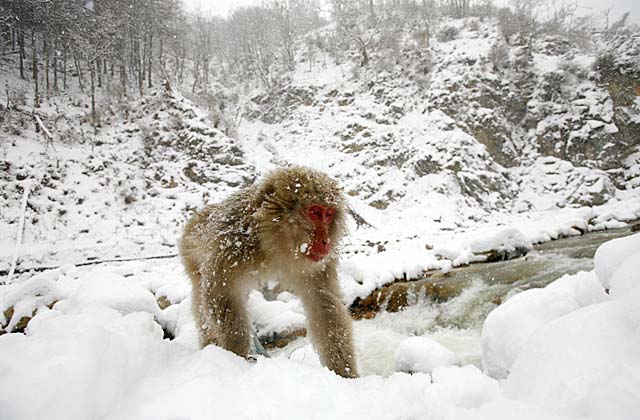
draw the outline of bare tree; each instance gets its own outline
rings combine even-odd
[[[452,16],[457,17],[465,17],[468,15],[470,6],[470,0],[445,0],[445,6],[448,12],[452,14]]]

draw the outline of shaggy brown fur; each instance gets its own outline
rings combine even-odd
[[[181,252],[185,268],[192,282],[193,312],[199,329],[201,345],[216,344],[246,358],[250,349],[251,332],[246,303],[248,289],[255,286],[260,280],[277,278],[283,286],[299,296],[305,308],[312,340],[324,365],[343,377],[357,377],[352,338],[351,319],[343,303],[337,279],[337,246],[344,234],[345,214],[344,198],[336,182],[321,172],[302,167],[276,170],[258,184],[239,191],[220,203],[207,206],[188,221],[181,242]],[[310,205],[318,205],[336,212],[333,218],[327,225],[331,250],[320,262],[309,259],[310,245],[317,241],[315,229],[306,212]]]

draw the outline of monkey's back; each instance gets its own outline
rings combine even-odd
[[[185,267],[188,272],[195,274],[201,271],[204,265],[211,265],[214,271],[218,265],[237,268],[255,263],[258,246],[255,234],[255,224],[251,215],[255,208],[255,187],[248,187],[233,194],[221,202],[208,205],[193,215],[186,224],[180,243],[180,251]]]

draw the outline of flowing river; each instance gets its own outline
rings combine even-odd
[[[481,354],[480,337],[483,321],[491,310],[509,297],[526,289],[543,287],[564,275],[593,270],[593,257],[599,245],[609,240],[632,234],[631,227],[590,233],[580,236],[561,239],[538,245],[524,257],[508,261],[474,265],[453,269],[448,274],[436,273],[422,280],[395,284],[391,287],[401,288],[407,304],[396,312],[382,311],[372,318],[359,320],[353,323],[362,373],[387,375],[394,371],[394,351],[398,344],[408,336],[422,335],[433,339],[455,353],[462,364],[474,364],[481,367]],[[434,284],[442,285],[446,293],[427,295],[424,290],[433,290]]]

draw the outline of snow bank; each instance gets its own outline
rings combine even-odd
[[[452,260],[453,265],[457,266],[486,260],[486,256],[480,255],[492,251],[496,251],[499,253],[510,253],[520,249],[531,249],[532,245],[531,241],[516,227],[510,226],[508,227],[496,227],[480,229],[446,242],[440,244],[434,248],[434,253],[448,259]]]
[[[318,366],[311,349],[307,347],[302,353],[262,359],[254,365],[214,345],[200,350],[162,339],[162,332],[149,313],[136,312],[124,315],[103,303],[94,301],[83,305],[76,299],[58,303],[53,309],[40,312],[32,321],[26,334],[6,334],[0,338],[0,417],[15,420],[40,418],[68,420],[102,419],[166,419],[255,418],[280,419],[291,418],[320,419],[332,418],[371,419],[423,418],[430,416],[445,419],[458,419],[469,415],[468,410],[481,408],[488,403],[501,400],[498,384],[471,366],[435,369],[433,376],[422,374],[410,375],[399,373],[386,378],[374,376],[348,381]]]
[[[483,324],[481,339],[483,351],[482,356],[484,369],[491,377],[502,378],[507,376],[514,361],[523,348],[527,339],[540,327],[552,321],[581,307],[605,300],[606,295],[595,274],[582,272],[572,276],[566,275],[542,289],[531,289],[515,295],[490,313]]]
[[[594,272],[567,276],[543,289],[528,291],[514,297],[489,315],[483,329],[483,357],[487,371],[492,375],[503,376],[510,371],[503,387],[506,397],[544,406],[560,414],[593,419],[635,419],[640,402],[640,353],[636,352],[640,344],[640,305],[640,234],[604,243],[597,252]],[[603,285],[612,287],[610,297],[604,296],[599,292]]]
[[[607,242],[599,247],[594,257],[595,267],[595,272],[605,288],[610,288],[613,275],[616,273],[618,268],[635,253],[640,249],[640,235],[634,235]],[[640,261],[636,257],[635,261]]]
[[[427,338],[380,332],[375,337],[356,328],[356,344],[359,358],[372,358],[396,346],[395,368],[418,373],[389,373],[388,378],[374,375],[346,381],[321,366],[313,348],[305,342],[295,349],[287,348],[253,364],[215,346],[199,349],[184,276],[170,270],[174,261],[153,267],[128,264],[80,269],[71,267],[40,274],[20,283],[0,287],[1,306],[38,308],[25,333],[0,335],[0,417],[15,420],[39,418],[72,420],[117,419],[299,418],[316,419],[334,418],[367,419],[429,418],[448,419],[632,419],[640,406],[640,336],[640,244],[635,236],[607,243],[599,250],[595,272],[566,276],[543,289],[527,291],[515,296],[491,313],[483,331],[484,355],[489,373],[508,377],[501,383],[472,366],[442,366],[459,363],[449,351]],[[304,323],[298,300],[285,293],[271,303],[255,292],[249,306],[259,331],[268,332]],[[155,302],[154,293],[173,288],[178,302],[160,312]],[[166,340],[158,323],[171,325],[177,339]],[[612,288],[609,296],[603,292],[604,281]]]
[[[15,283],[5,286],[3,291],[0,295],[0,326],[5,325],[9,321],[6,330],[11,332],[22,317],[31,317],[35,311],[44,308],[64,296],[65,292],[55,280],[60,274],[61,270],[54,270],[49,272],[36,275],[22,283]],[[5,313],[11,308],[13,308],[13,315],[10,321],[5,318]]]
[[[638,328],[640,324],[640,311],[636,300],[627,299],[593,305],[571,313],[542,327],[531,336],[513,366],[504,388],[507,396],[537,404],[544,404],[551,409],[576,415],[585,414],[594,419],[636,419],[640,405],[640,355],[637,350],[640,343]]]
[[[69,308],[69,313],[57,310],[41,311],[30,323],[27,335],[17,334],[7,334],[0,337],[0,419],[79,419],[102,418],[118,404],[142,378],[161,366],[164,354],[162,342],[162,331],[151,314],[138,312],[123,317],[116,311],[100,303],[94,303],[86,306]],[[158,343],[150,352],[152,343]]]
[[[102,303],[116,310],[125,315],[134,312],[148,312],[158,316],[160,312],[153,294],[142,287],[137,285],[120,275],[113,273],[98,273],[81,283],[76,291],[72,296],[72,299],[82,302],[88,302]]]

